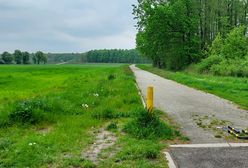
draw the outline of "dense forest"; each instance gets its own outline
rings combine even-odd
[[[149,58],[147,58],[141,57],[141,56],[136,50],[132,49],[131,50],[115,49],[109,50],[106,49],[102,50],[93,50],[86,53],[82,56],[82,60],[83,62],[96,63],[150,63],[150,62]]]
[[[134,6],[133,13],[137,22],[138,33],[136,39],[137,49],[145,56],[153,60],[153,65],[160,68],[164,68],[172,70],[180,70],[185,68],[192,64],[200,63],[199,67],[201,72],[209,72],[220,75],[248,76],[248,64],[247,49],[248,45],[247,41],[248,1],[246,0],[138,0],[138,4]]]

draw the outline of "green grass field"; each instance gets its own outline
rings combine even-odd
[[[0,66],[0,163],[0,167],[15,167],[19,168],[28,167],[66,167],[157,167],[168,167],[161,151],[166,145],[163,141],[167,139],[172,139],[180,135],[172,126],[166,125],[163,126],[164,131],[169,134],[162,139],[155,136],[150,138],[141,138],[147,133],[145,128],[140,137],[133,135],[140,132],[131,123],[136,123],[133,120],[143,108],[134,83],[134,77],[128,66],[122,65],[115,65],[103,64],[101,65],[62,65],[58,66],[54,65],[31,66]],[[82,156],[90,147],[95,141],[95,130],[108,128],[113,132],[117,139],[116,143],[111,147],[99,155],[99,161],[97,164],[90,161]],[[124,127],[129,133],[125,133]],[[159,135],[156,131],[153,135]]]
[[[138,65],[139,68],[146,70],[163,77],[169,79],[173,80],[177,82],[203,91],[214,94],[218,96],[231,101],[235,103],[241,107],[241,108],[248,109],[248,78],[227,77],[223,77],[207,75],[202,75],[196,74],[189,72],[173,72],[155,68],[149,65]]]

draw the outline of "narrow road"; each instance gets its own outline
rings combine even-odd
[[[56,64],[57,65],[63,65],[69,63],[67,62],[64,62]]]
[[[236,127],[247,128],[248,126],[248,111],[242,110],[230,102],[226,100],[220,98],[214,95],[199,91],[177,83],[173,81],[165,79],[149,72],[140,69],[132,65],[130,67],[135,74],[137,83],[144,97],[146,97],[146,89],[149,85],[154,87],[154,99],[155,107],[169,114],[181,127],[182,131],[186,136],[190,138],[190,142],[193,144],[208,143],[222,143],[227,142],[221,138],[216,138],[216,131],[209,129],[205,129],[201,126],[208,124],[213,127],[216,127],[221,124],[228,124],[232,125]]]

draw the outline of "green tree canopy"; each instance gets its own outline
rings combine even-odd
[[[23,64],[30,64],[30,54],[28,52],[24,52],[22,53],[23,57]]]
[[[19,50],[15,50],[13,56],[14,54],[14,57],[16,64],[22,64],[22,63],[23,59],[22,61],[23,57],[22,59],[23,56],[21,51]]]
[[[3,60],[5,64],[9,64],[13,63],[14,58],[13,55],[7,52],[4,52],[2,55],[2,60]]]

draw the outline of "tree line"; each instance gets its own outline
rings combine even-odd
[[[150,60],[151,59],[142,57],[138,51],[134,49],[127,50],[123,49],[108,49],[110,50],[105,49],[103,50],[92,50],[83,54],[82,57],[82,62],[95,63],[150,63]]]
[[[210,51],[213,40],[218,36],[222,39],[236,38],[229,34],[234,29],[238,27],[241,29],[242,34],[235,33],[241,38],[245,38],[245,34],[247,33],[248,9],[248,0],[138,0],[137,5],[134,5],[133,13],[137,22],[136,26],[138,30],[136,41],[137,49],[145,56],[152,59],[154,67],[165,68],[172,70],[180,70],[185,68],[191,64],[199,63],[211,55]],[[219,56],[226,57],[222,55],[226,52],[222,52]],[[225,40],[227,45],[227,40]]]
[[[48,62],[51,63],[67,62],[74,63],[80,63],[81,61],[81,57],[85,54],[83,53],[49,53],[47,54]]]
[[[22,52],[19,50],[14,50],[16,51],[12,54],[8,52],[4,52],[0,57],[0,64],[29,64],[34,63],[32,64],[51,63],[58,63],[62,62],[75,63],[151,63],[151,60],[148,58],[142,57],[140,53],[137,50],[133,49],[128,50],[122,49],[104,49],[102,50],[93,50],[83,53],[50,53],[44,54],[43,52],[39,51],[35,53]]]
[[[0,64],[32,64],[30,63],[38,64],[42,64],[40,63],[46,64],[47,62],[47,55],[40,51],[38,51],[35,53],[31,53],[31,54],[28,52],[27,51],[23,52],[19,50],[15,50],[13,54],[10,53],[6,51],[1,54],[0,57]],[[32,62],[31,60],[32,57]]]

